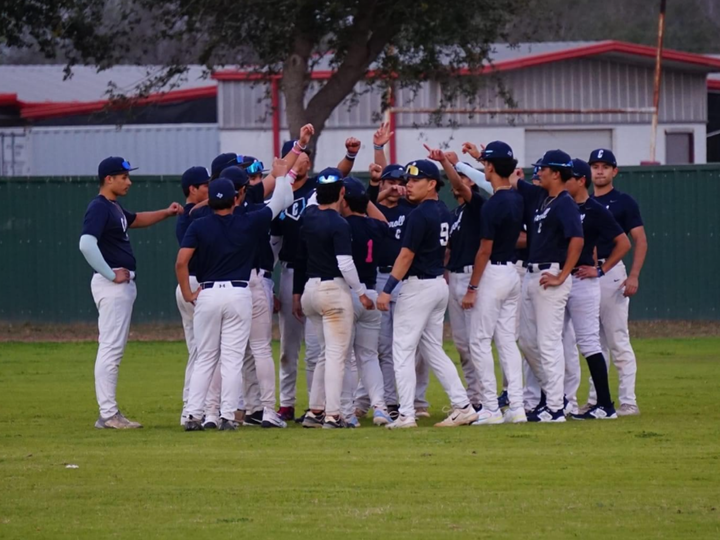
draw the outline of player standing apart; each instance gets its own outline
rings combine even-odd
[[[628,325],[629,299],[637,293],[640,273],[644,263],[648,248],[646,235],[638,204],[631,196],[614,189],[613,182],[618,172],[617,162],[612,152],[606,149],[597,149],[591,153],[589,161],[592,171],[594,190],[593,198],[606,207],[626,234],[630,236],[634,245],[633,260],[629,275],[622,260],[606,274],[599,279],[601,292],[600,313],[601,339],[604,349],[608,349],[618,373],[619,381],[619,397],[620,406],[616,413],[620,416],[636,415],[640,414],[635,391],[637,367],[636,357],[630,341]],[[609,257],[613,247],[612,243],[601,241],[597,247],[598,262],[603,262]],[[588,404],[595,403],[593,392]],[[605,350],[605,358],[608,362],[608,350]]]
[[[510,181],[523,197],[525,204],[535,205],[535,215],[532,229],[527,273],[522,288],[522,293],[519,344],[543,391],[539,405],[528,417],[529,422],[565,422],[563,397],[564,357],[562,338],[565,310],[572,283],[568,278],[580,255],[583,243],[583,234],[580,216],[577,206],[565,189],[565,182],[572,177],[572,164],[570,156],[561,150],[551,150],[537,163],[540,186],[535,186],[513,176]]]
[[[374,309],[374,304],[366,294],[367,288],[360,281],[352,256],[351,233],[349,224],[339,215],[340,204],[345,192],[340,170],[327,168],[318,178],[316,192],[318,205],[313,205],[306,210],[300,234],[300,242],[293,288],[293,311],[298,320],[306,315],[314,326],[321,348],[321,354],[316,365],[310,396],[309,409],[305,415],[303,426],[307,428],[323,427],[327,429],[344,428],[348,426],[341,414],[341,399],[346,359],[350,351],[354,318],[352,292],[354,292],[365,309]]]
[[[437,166],[428,160],[418,160],[405,166],[408,199],[419,206],[408,215],[400,254],[393,267],[391,275],[377,301],[378,308],[385,312],[389,309],[393,290],[400,280],[404,280],[395,308],[393,354],[400,406],[400,417],[386,427],[391,429],[416,427],[414,401],[416,385],[415,358],[418,347],[450,398],[453,409],[447,418],[435,426],[448,427],[470,424],[477,419],[477,414],[470,403],[455,366],[443,350],[443,323],[448,301],[448,286],[443,278],[445,249],[449,238],[451,216],[439,202],[437,188],[443,184]]]
[[[126,210],[117,202],[118,197],[126,195],[131,185],[129,172],[135,170],[123,157],[108,157],[100,163],[98,169],[100,192],[89,204],[85,214],[79,247],[85,258],[95,272],[91,282],[91,290],[98,312],[99,345],[95,365],[95,381],[96,395],[99,407],[99,417],[95,424],[98,429],[108,428],[117,429],[140,428],[141,424],[129,420],[119,411],[116,399],[118,371],[128,337],[133,305],[137,294],[135,280],[136,262],[127,232],[128,228],[141,228],[150,226],[169,217],[181,214],[184,209],[177,203],[172,203],[167,209],[150,212],[133,213]]]

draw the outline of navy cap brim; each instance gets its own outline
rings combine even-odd
[[[134,171],[140,169],[137,167],[134,168],[124,169],[125,168],[121,169],[111,172],[110,172],[106,175],[115,175],[129,172]]]

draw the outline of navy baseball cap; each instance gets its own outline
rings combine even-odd
[[[343,180],[343,176],[342,172],[338,169],[334,167],[328,167],[330,168],[323,169],[317,176],[318,183],[322,185],[331,184]]]
[[[219,178],[209,183],[209,200],[214,200],[231,199],[235,197],[237,193],[232,181],[226,178]]]
[[[181,181],[183,189],[188,189],[192,186],[197,186],[209,183],[210,179],[210,174],[206,167],[202,166],[196,166],[188,169],[183,173]]]
[[[366,190],[364,185],[361,181],[356,178],[352,177],[347,177],[343,179],[343,183],[345,188],[345,197],[355,198],[359,198],[366,194]]]
[[[589,159],[587,164],[591,165],[598,162],[607,164],[613,167],[617,167],[617,161],[612,151],[608,149],[597,149],[592,151]]]
[[[238,166],[229,166],[223,170],[220,174],[219,178],[227,179],[231,181],[236,189],[239,189],[249,183],[249,178],[245,170]]]
[[[444,183],[441,177],[438,167],[430,160],[422,159],[408,163],[405,167],[405,174],[406,178],[431,179],[436,180],[439,187],[443,187]]]
[[[580,178],[585,177],[586,181],[586,185],[589,185],[592,179],[592,172],[590,167],[588,163],[581,159],[576,158],[572,160],[573,170],[572,174],[574,178]]]
[[[283,144],[281,152],[281,156],[284,157],[288,154],[289,154],[297,140],[289,140],[291,141],[287,141]],[[311,155],[311,151],[307,150],[303,151],[309,156]]]
[[[212,161],[211,168],[211,173],[213,178],[217,178],[224,169],[232,165],[237,165],[237,154],[233,153],[223,153],[218,156]]]
[[[567,153],[561,150],[548,150],[539,161],[533,165],[542,168],[542,167],[565,168],[572,169],[572,159]]]
[[[489,143],[482,151],[480,157],[480,161],[489,161],[505,159],[514,159],[514,155],[512,149],[507,143],[500,141],[494,141]]]
[[[128,161],[121,157],[108,157],[101,161],[98,167],[98,175],[100,180],[102,180],[107,176],[109,176],[126,173],[132,171],[137,170],[137,168],[132,168],[131,164]]]
[[[390,164],[385,167],[382,172],[381,177],[382,180],[405,180],[405,170],[403,166],[398,164]]]

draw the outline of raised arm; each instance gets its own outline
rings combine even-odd
[[[424,144],[425,149],[429,152],[428,158],[432,160],[437,161],[441,164],[453,188],[462,198],[467,203],[471,201],[472,197],[472,191],[470,187],[464,183],[447,156],[441,149],[432,149],[426,144]]]
[[[383,122],[373,136],[374,158],[374,162],[377,164],[383,169],[388,165],[384,148],[391,138],[394,133],[390,131],[389,124],[388,122]]]
[[[361,145],[360,141],[354,137],[350,137],[345,141],[346,151],[346,156],[338,163],[337,168],[342,172],[344,177],[349,176],[354,164],[355,159],[360,149]]]
[[[299,138],[289,153],[285,156],[279,156],[284,159],[289,169],[293,168],[297,160],[299,155],[303,154],[303,150],[306,148],[314,134],[314,128],[312,124],[306,124],[301,129]],[[272,172],[262,180],[264,188],[264,197],[266,198],[272,194],[275,188],[276,182],[276,177]]]

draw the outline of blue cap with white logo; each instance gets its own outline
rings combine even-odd
[[[514,159],[514,155],[512,149],[507,143],[500,141],[494,141],[489,143],[482,151],[480,157],[481,161],[505,160]]]
[[[219,178],[209,183],[208,195],[210,200],[226,200],[234,198],[237,194],[237,193],[233,184],[228,178]]]
[[[220,174],[219,178],[227,179],[231,181],[236,189],[239,189],[249,183],[249,178],[245,170],[240,167],[236,166],[231,166],[224,169]]]
[[[366,194],[366,190],[364,185],[361,181],[356,178],[352,177],[347,177],[343,179],[343,183],[345,188],[345,198],[359,198]]]
[[[581,159],[576,158],[572,160],[573,170],[572,174],[574,178],[586,178],[586,185],[590,184],[592,177],[592,172],[590,167],[588,163]]]
[[[617,161],[612,151],[608,149],[597,149],[592,151],[588,163],[589,165],[600,162],[601,163],[605,163],[613,167],[617,167]]]
[[[183,173],[181,181],[183,189],[187,190],[192,186],[197,186],[209,183],[210,175],[206,167],[200,166],[196,166],[188,169]]]
[[[333,167],[323,169],[318,175],[317,178],[318,183],[322,185],[330,184],[338,182],[343,180],[343,176],[342,172],[338,169]]]
[[[132,168],[131,164],[128,161],[121,157],[108,157],[101,161],[98,167],[98,176],[101,181],[107,176],[110,176],[127,173],[131,171],[137,170],[137,168]]]
[[[567,153],[561,150],[548,150],[539,161],[533,165],[543,168],[541,167],[563,168],[572,169],[572,159]]]

